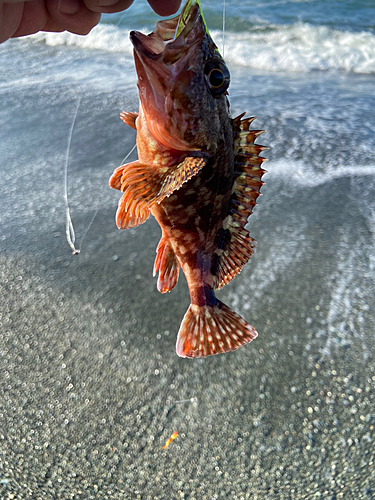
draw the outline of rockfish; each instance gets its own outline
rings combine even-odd
[[[253,142],[263,131],[248,128],[254,118],[230,118],[227,94],[230,78],[228,69],[206,27],[199,1],[189,0],[178,17],[158,22],[154,31],[147,35],[134,31],[129,34],[133,45],[140,100],[139,112],[121,112],[122,120],[137,131],[138,160],[117,168],[110,179],[110,186],[123,192],[115,218],[120,229],[141,225],[152,214],[160,225],[162,233],[154,266],[154,276],[159,271],[157,287],[161,293],[170,292],[177,283],[181,267],[185,274],[190,294],[191,304],[182,322],[178,335],[176,349],[178,355],[184,357],[202,357],[234,350],[258,337],[256,330],[241,317],[215,297],[214,290],[223,287],[238,274],[254,252],[256,244],[244,227],[260,193],[262,175],[266,172],[261,167],[264,159],[258,156],[266,148]]]

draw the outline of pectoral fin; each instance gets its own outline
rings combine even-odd
[[[125,112],[120,113],[120,117],[123,122],[129,126],[134,129],[136,129],[136,127],[135,122],[138,116],[138,113],[134,112],[129,112],[123,111]]]
[[[145,164],[137,161],[122,166],[116,169],[109,181],[110,187],[120,190],[124,193],[119,202],[116,218],[117,226],[122,229],[136,226],[145,222],[150,215],[152,206],[156,203],[161,203],[164,198],[169,196],[200,171],[208,161],[208,157],[187,157],[180,163],[174,166],[163,168]]]

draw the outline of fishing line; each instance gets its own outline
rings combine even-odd
[[[81,241],[80,247],[78,251],[79,254],[81,251],[82,245],[85,238],[98,212],[98,209],[97,209],[94,214],[89,224],[83,234]]]
[[[71,126],[68,138],[68,142],[64,172],[64,195],[66,214],[66,238],[69,245],[72,250],[72,254],[79,254],[80,250],[75,248],[74,244],[75,242],[75,234],[72,220],[70,215],[70,211],[68,199],[68,164],[70,152],[70,148],[73,131],[81,100],[81,95],[78,100],[75,112]]]
[[[75,233],[73,223],[71,218],[68,197],[68,166],[72,136],[77,116],[81,101],[81,95],[78,99],[76,108],[70,130],[68,138],[68,142],[64,172],[64,196],[66,212],[66,230],[65,230],[67,242],[72,250],[73,255],[77,255],[81,252],[82,244],[99,210],[96,210],[93,216],[82,237],[80,247],[76,248],[74,244],[75,242]]]
[[[196,397],[192,397],[192,398],[181,400],[174,401],[174,403],[182,403],[189,402],[193,403],[196,402],[197,398]]]
[[[126,11],[124,14],[123,12],[123,16],[122,14],[118,22],[117,23],[117,27],[120,27],[121,24],[124,19],[128,14]]]
[[[223,45],[222,50],[222,56],[224,59],[225,45],[225,19],[226,15],[225,8],[226,7],[225,0],[223,0],[223,26],[222,30],[223,32],[222,41]]]
[[[79,248],[75,248],[75,233],[70,211],[68,197],[68,165],[70,153],[70,149],[73,132],[81,101],[81,95],[78,100],[72,123],[70,129],[68,138],[68,142],[64,172],[64,196],[66,212],[66,238],[69,245],[72,250],[73,255],[78,255],[81,251],[83,242],[87,234],[91,227],[98,212],[98,208],[95,212],[89,224],[85,230],[83,234]],[[132,154],[136,147],[136,142],[132,148],[122,161],[122,165],[126,161],[128,157]]]
[[[132,153],[135,150],[136,146],[136,142],[133,147],[130,151],[122,161],[122,166],[127,159]]]

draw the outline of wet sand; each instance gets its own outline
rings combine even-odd
[[[185,499],[222,498],[371,498],[374,494],[374,394],[375,374],[373,357],[364,358],[360,343],[338,346],[326,357],[317,351],[324,337],[316,338],[311,328],[322,311],[305,297],[303,302],[310,307],[308,321],[294,305],[302,292],[293,291],[290,277],[274,282],[272,298],[277,307],[265,301],[244,315],[256,326],[260,334],[257,340],[236,352],[203,360],[183,360],[175,355],[175,339],[181,319],[188,305],[188,292],[183,278],[174,292],[165,296],[157,293],[151,271],[159,231],[153,220],[132,234],[119,235],[112,225],[112,215],[110,211],[100,215],[94,224],[102,242],[89,244],[79,257],[71,255],[62,230],[53,238],[43,235],[43,256],[4,251],[1,256],[1,315],[0,358],[2,378],[0,404],[1,431],[0,442],[1,498],[96,498]],[[247,286],[245,275],[221,298],[236,294],[236,287]],[[161,447],[175,430],[179,437],[164,451]]]

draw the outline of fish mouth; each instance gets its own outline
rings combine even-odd
[[[182,89],[192,78],[192,71],[196,66],[196,62],[203,39],[208,35],[199,2],[195,0],[188,0],[180,15],[170,19],[157,22],[155,30],[148,35],[135,31],[130,32],[130,39],[134,47],[134,57],[138,80],[139,96],[146,121],[152,135],[160,142],[167,147],[179,150],[195,150],[176,131],[178,127],[176,123],[172,124],[167,116],[166,103],[175,100],[176,88]],[[173,103],[182,109],[185,107],[183,102]]]
[[[134,47],[136,53],[139,57],[165,63],[163,64],[170,65],[175,63],[185,56],[186,57],[194,46],[198,46],[206,32],[204,19],[198,2],[189,0],[179,16],[166,20],[157,22],[155,30],[151,34],[147,35],[137,31],[130,32],[130,39]]]

